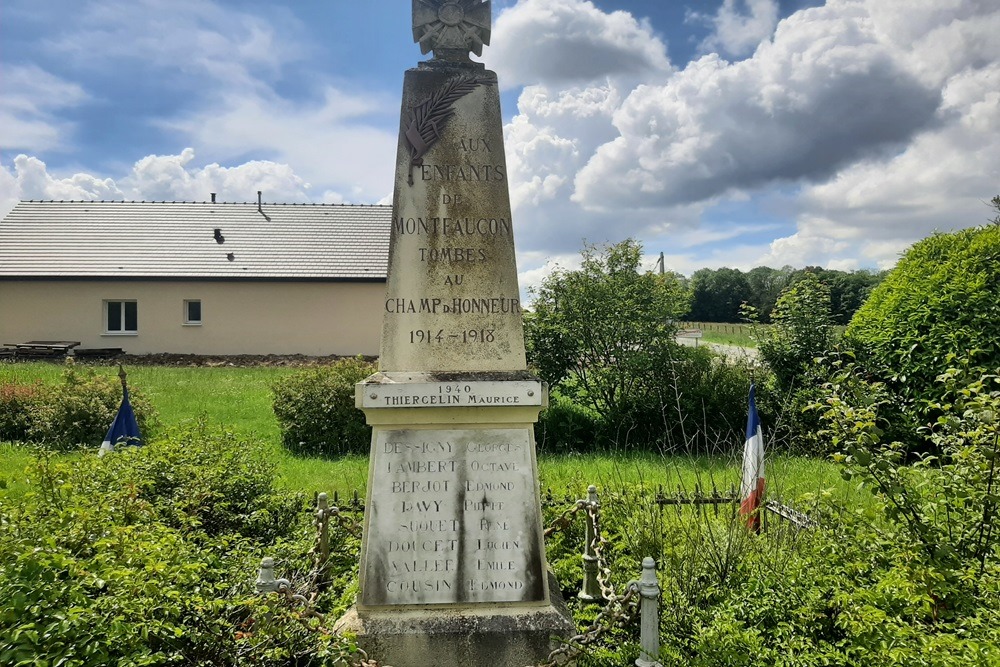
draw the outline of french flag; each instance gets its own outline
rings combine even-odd
[[[749,529],[759,533],[761,526],[759,511],[763,503],[765,487],[763,434],[755,402],[755,385],[751,384],[749,395],[749,408],[743,457],[740,514],[744,519]]]

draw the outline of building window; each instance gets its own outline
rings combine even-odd
[[[138,333],[137,301],[111,300],[104,302],[105,311],[106,333],[113,334],[133,334]]]
[[[189,325],[200,325],[202,322],[202,309],[200,300],[184,300],[184,324]]]

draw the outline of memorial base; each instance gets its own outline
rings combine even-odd
[[[360,610],[352,608],[335,625],[336,633],[354,635],[359,647],[381,664],[403,667],[523,667],[544,662],[551,651],[576,632],[570,613],[564,604],[554,578],[550,573],[550,605],[535,607],[482,607],[458,609]]]

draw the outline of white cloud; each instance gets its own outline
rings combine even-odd
[[[853,257],[868,265],[891,266],[907,246],[936,230],[944,231],[986,223],[990,211],[983,203],[1000,192],[1000,62],[976,71],[966,70],[951,77],[944,89],[939,126],[920,135],[900,154],[890,159],[862,162],[840,172],[836,178],[803,191],[798,230],[793,236],[775,240],[769,256],[778,262],[805,256],[810,263],[825,264]]]
[[[771,37],[778,22],[779,14],[779,6],[777,0],[724,0],[714,16],[695,14],[689,16],[690,20],[708,22],[713,28],[713,32],[702,42],[701,47],[704,51],[717,50],[726,56],[739,57],[748,55],[754,51],[761,42]]]
[[[651,26],[646,22],[637,21],[631,14],[621,11],[605,13],[588,0],[522,0],[514,6],[503,11],[496,20],[490,52],[490,64],[497,69],[501,85],[508,87],[538,83],[576,86],[613,77],[637,78],[664,75],[671,70],[665,46],[653,33]]]
[[[123,194],[112,179],[102,179],[82,172],[65,177],[55,177],[48,173],[45,163],[34,157],[21,154],[15,157],[12,169],[0,163],[0,215],[5,215],[20,199],[85,200],[106,200],[123,198]]]
[[[559,253],[578,247],[581,236],[596,242],[639,236],[649,251],[666,248],[676,267],[822,264],[846,268],[892,264],[902,249],[933,230],[980,224],[989,212],[982,203],[1000,191],[1000,64],[1000,6],[990,0],[919,0],[903,4],[889,0],[828,0],[825,6],[796,12],[770,30],[766,4],[726,2],[716,18],[758,17],[754,55],[734,64],[710,53],[674,73],[645,74],[646,84],[612,73],[583,84],[543,71],[533,80],[526,65],[539,57],[531,46],[513,62],[512,71],[529,83],[519,99],[518,113],[506,129],[519,243],[523,249]],[[753,217],[735,218],[731,234],[701,222],[706,212],[748,196],[780,192],[782,227],[791,228],[772,244]],[[522,2],[509,11],[544,18],[544,12],[532,2]],[[721,21],[713,37],[724,50],[738,51],[736,42],[725,43]],[[576,51],[565,45],[565,55],[554,60],[572,59]],[[592,20],[595,40],[602,21]]]
[[[3,93],[0,97],[0,145],[6,150],[24,150],[31,151],[60,150],[74,129],[72,123],[60,119],[56,113],[60,110],[77,106],[87,101],[88,96],[78,84],[60,78],[34,65],[4,65],[2,70]]]
[[[266,17],[239,10],[230,5],[202,0],[173,0],[168,6],[157,0],[94,0],[84,4],[68,29],[52,40],[53,50],[73,59],[77,64],[94,67],[125,66],[133,59],[141,60],[144,66],[160,70],[176,85],[185,79],[196,87],[207,77],[223,88],[255,88],[261,85],[261,79],[274,79],[286,65],[303,57],[306,53],[296,36],[302,33],[302,25],[284,12],[272,12]]]
[[[254,201],[258,190],[263,192],[264,200],[270,202],[304,202],[312,199],[308,193],[310,186],[286,164],[255,160],[232,167],[223,167],[215,162],[200,168],[191,165],[196,154],[189,147],[178,156],[147,156],[136,163],[129,175],[121,180],[131,198],[153,200],[183,200],[208,201],[211,192],[217,193],[219,201]]]
[[[896,150],[933,120],[940,92],[926,88],[900,68],[890,50],[880,43],[862,11],[836,11],[829,6],[803,11],[781,23],[772,43],[763,43],[752,58],[731,65],[712,54],[694,62],[662,86],[641,86],[630,94],[613,118],[620,137],[601,147],[577,177],[575,198],[588,207],[653,206],[702,201],[736,190],[765,187],[774,183],[825,179],[858,160]]]
[[[193,144],[210,159],[225,162],[241,160],[250,155],[264,155],[276,161],[295,165],[297,172],[310,181],[324,184],[342,194],[336,195],[350,201],[367,203],[378,199],[391,188],[397,136],[372,124],[367,117],[389,106],[388,101],[327,87],[321,102],[314,104],[287,101],[269,93],[234,93],[220,96],[215,107],[198,111],[159,123],[182,135],[186,143]]]
[[[231,167],[224,167],[214,163],[199,167],[194,165],[195,152],[188,147],[179,155],[147,156],[136,162],[129,172],[116,179],[99,177],[84,173],[62,176],[50,174],[46,164],[34,156],[19,155],[14,159],[13,170],[0,163],[0,214],[4,215],[21,199],[88,200],[209,201],[211,192],[217,193],[219,201],[255,201],[257,190],[263,191],[264,201],[296,203],[313,201],[310,191],[311,186],[295,173],[289,165],[265,161],[251,161]],[[332,191],[323,193],[318,200],[331,203],[341,203],[344,199]]]

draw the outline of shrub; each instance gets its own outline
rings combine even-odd
[[[689,295],[677,275],[640,272],[642,247],[630,239],[599,249],[588,245],[582,252],[582,267],[575,271],[560,270],[547,277],[535,292],[534,311],[526,320],[526,345],[529,362],[552,387],[563,386],[567,381],[579,388],[574,398],[603,417],[622,411],[623,405],[648,388],[652,366],[678,346],[673,337],[678,327],[672,322],[687,310]]]
[[[254,575],[265,545],[271,555],[306,554],[312,537],[307,512],[289,512],[302,506],[299,496],[275,490],[261,451],[229,436],[196,428],[140,448],[125,448],[101,459],[88,454],[62,460],[43,449],[33,471],[33,492],[16,501],[0,500],[0,664],[89,667],[182,664],[192,665],[284,667],[295,664],[327,666],[348,655],[348,646],[323,628],[301,605],[290,605],[276,596],[260,597],[253,594]],[[296,581],[285,558],[282,570]]]
[[[860,364],[886,384],[889,390],[911,406],[914,424],[932,422],[935,416],[927,404],[939,402],[942,387],[935,381],[956,356],[964,359],[970,352],[978,365],[988,368],[1000,367],[1000,242],[1000,225],[935,234],[914,244],[856,314],[845,332],[845,339],[856,348]]]
[[[52,449],[64,451],[99,446],[116,415],[122,398],[119,378],[98,374],[94,369],[82,369],[69,364],[63,372],[59,382],[52,385],[27,385],[7,384],[0,388],[0,440],[5,438],[40,444]],[[143,436],[148,437],[155,422],[155,412],[140,390],[130,389],[130,400]]]
[[[376,371],[375,365],[360,358],[341,360],[329,366],[305,371],[287,377],[272,387],[274,395],[273,408],[281,429],[283,445],[296,454],[335,456],[350,453],[367,454],[370,447],[371,430],[365,423],[364,413],[355,408],[355,385]]]
[[[777,665],[929,665],[953,667],[1000,664],[1000,570],[994,562],[969,577],[979,585],[958,608],[941,599],[937,578],[893,524],[873,524],[867,510],[832,503],[830,494],[819,494],[811,499],[812,515],[826,518],[820,527],[800,532],[776,522],[760,535],[749,533],[734,511],[704,512],[694,508],[657,508],[655,489],[629,486],[612,491],[602,489],[602,529],[605,555],[617,590],[638,572],[641,555],[657,558],[662,602],[660,620],[660,661],[665,667],[735,665],[750,667]],[[576,519],[570,531],[547,542],[547,555],[555,570],[572,581],[567,592],[578,590],[582,575],[579,552],[582,537]],[[613,629],[602,645],[588,654],[579,664],[624,667],[632,663],[631,650],[637,640],[637,622],[624,629]],[[578,623],[589,618],[586,608],[569,599]]]
[[[166,436],[143,447],[122,448],[114,455],[101,459],[87,458],[76,464],[82,468],[80,492],[98,494],[108,487],[129,488],[132,500],[143,505],[157,521],[174,528],[202,531],[212,537],[229,534],[264,542],[270,542],[287,533],[303,506],[302,496],[274,488],[275,467],[259,444],[244,440],[227,431],[210,431],[203,422],[173,431]]]
[[[965,604],[978,587],[978,580],[988,569],[1000,566],[1000,413],[1000,374],[982,374],[971,362],[963,367],[951,368],[939,377],[940,393],[947,401],[933,406],[941,413],[936,422],[923,429],[935,448],[935,455],[923,455],[911,461],[905,443],[885,440],[883,407],[892,405],[895,399],[883,383],[863,381],[831,383],[824,413],[835,441],[844,451],[837,458],[846,464],[843,475],[848,479],[858,478],[884,501],[886,517],[900,526],[902,534],[932,574],[928,583],[941,606],[953,612]],[[853,375],[857,369],[847,368],[843,375]],[[852,385],[862,390],[843,391]]]
[[[539,451],[552,452],[585,452],[594,449],[598,436],[600,422],[596,414],[556,390],[549,395],[549,407],[541,412],[535,427],[535,436]]]
[[[27,441],[32,408],[40,393],[40,385],[36,384],[28,385],[23,385],[15,383],[0,383],[0,441]]]

